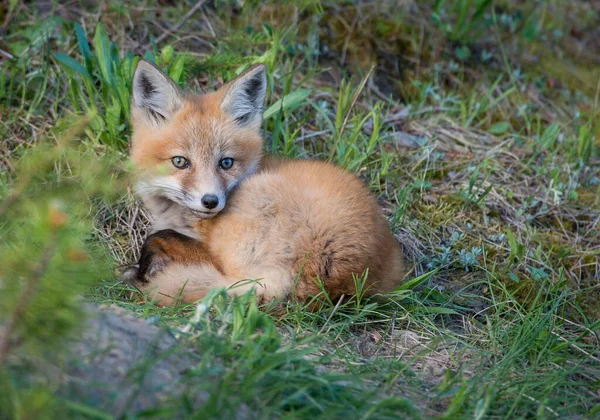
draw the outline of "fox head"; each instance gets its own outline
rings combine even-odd
[[[139,170],[136,189],[143,199],[160,198],[174,202],[188,209],[200,218],[211,218],[225,208],[228,193],[240,181],[257,170],[261,156],[262,140],[260,133],[263,105],[266,92],[266,73],[264,65],[255,65],[213,93],[195,95],[182,92],[174,82],[151,63],[141,60],[137,66],[133,80],[132,101],[132,124],[133,130],[130,153],[132,159]]]

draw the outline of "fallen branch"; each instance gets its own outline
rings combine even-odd
[[[206,0],[199,0],[183,17],[179,22],[170,29],[164,32],[159,36],[155,39],[155,43],[158,44],[170,35],[176,31],[195,13],[203,6]],[[148,43],[143,49],[149,49],[152,45],[152,43]]]

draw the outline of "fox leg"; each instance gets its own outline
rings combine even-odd
[[[143,244],[138,265],[138,269],[136,279],[140,282],[144,282],[170,264],[180,264],[189,265],[210,262],[210,255],[208,250],[203,243],[180,233],[174,230],[168,229],[156,232],[149,236]]]
[[[212,264],[208,262],[195,265],[186,265],[178,263],[170,264],[149,278],[146,283],[138,284],[138,288],[147,294],[151,300],[162,306],[178,302],[191,303],[204,297],[209,290],[217,288],[226,288],[230,294],[240,295],[254,288],[260,302],[286,298],[291,294],[293,287],[293,277],[280,270],[266,268],[262,270],[256,269],[257,275],[234,277],[224,275]]]
[[[154,233],[148,236],[143,245],[138,263],[122,270],[120,278],[121,282],[126,284],[147,283],[150,277],[151,277],[166,266],[172,263],[191,264],[195,264],[209,261],[209,253],[203,243],[183,234],[171,229],[166,229]]]
[[[160,305],[168,305],[179,301],[188,303],[193,302],[205,296],[209,289],[227,288],[231,294],[242,294],[255,287],[257,295],[261,300],[272,300],[286,297],[292,292],[294,277],[288,271],[274,267],[254,267],[246,273],[234,277],[224,275],[217,265],[212,261],[208,250],[203,243],[172,230],[163,230],[150,235],[144,243],[136,272],[127,275],[134,280],[130,282]]]
[[[150,300],[161,306],[171,305],[178,302],[189,303],[196,301],[204,297],[210,289],[219,288],[225,288],[229,286],[229,280],[219,272],[213,264],[207,262],[202,264],[194,265],[187,265],[176,263],[167,265],[159,271],[148,277],[145,283],[138,282],[136,286],[147,295]]]
[[[218,278],[220,274],[218,270],[211,262],[208,250],[203,243],[171,229],[167,229],[153,233],[147,238],[142,247],[140,257],[137,265],[122,272],[121,281],[134,286],[144,292],[149,292],[159,303],[166,304],[180,297],[181,290],[186,281],[176,281],[182,276],[174,274],[188,272],[191,266],[202,267],[203,272],[201,277],[207,277]]]

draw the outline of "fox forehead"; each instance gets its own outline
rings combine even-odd
[[[208,94],[187,96],[183,106],[173,117],[172,121],[161,129],[151,126],[138,125],[132,140],[131,156],[137,164],[148,165],[159,163],[178,155],[182,155],[190,159],[202,161],[213,160],[224,156],[240,159],[258,159],[261,152],[262,140],[255,130],[238,126],[232,118],[221,110],[219,104],[222,100],[217,92]],[[136,119],[135,112],[132,117]]]

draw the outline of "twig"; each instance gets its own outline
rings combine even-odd
[[[3,330],[0,333],[0,366],[2,366],[7,359],[10,349],[10,337],[19,319],[22,315],[29,303],[30,299],[33,294],[38,283],[45,273],[55,248],[54,245],[55,236],[51,240],[51,244],[46,248],[38,265],[31,275],[27,283],[23,292],[19,298],[17,305],[11,316],[6,323]]]
[[[526,398],[538,404],[542,407],[544,408],[551,413],[554,414],[555,417],[559,417],[560,416],[556,411],[551,408],[547,406],[543,403],[531,396],[527,394],[523,394]]]
[[[301,142],[306,140],[312,138],[331,132],[330,128],[325,130],[317,131],[307,134],[301,136],[294,140],[296,142]]]
[[[345,296],[346,295],[342,294],[339,299],[336,305],[326,321],[323,326],[319,332],[320,335],[339,308]]]
[[[216,33],[213,28],[207,15],[205,11],[203,9],[202,12],[203,18],[212,36],[216,38]]]
[[[0,49],[0,55],[4,56],[9,59],[13,59],[14,57],[13,55],[6,51],[2,49]]]
[[[347,51],[351,37],[358,21],[359,15],[357,14],[352,24],[349,29],[348,34],[345,40],[340,61],[340,66],[343,66],[345,62],[346,58]]]
[[[338,138],[341,138],[348,121],[351,112],[358,98],[374,69],[376,65],[373,65],[370,69],[366,76],[364,77],[354,95],[350,106],[343,121]]]
[[[566,343],[571,347],[577,350],[596,362],[600,364],[600,359],[596,357],[582,348],[573,343],[572,343],[565,338],[558,334],[554,332],[551,333],[559,339]]]
[[[195,13],[203,6],[206,0],[199,0],[183,17],[180,21],[169,30],[165,31],[159,36],[155,39],[155,43],[157,44],[164,40],[167,37],[177,30]],[[151,47],[153,43],[148,43],[143,49],[147,49]]]
[[[387,331],[385,332],[391,337],[389,338],[393,339],[393,333],[395,329],[395,325],[397,317],[397,312],[395,309],[392,314],[392,317],[390,321],[390,325]],[[374,357],[378,355],[382,347],[383,346],[379,345],[373,356]],[[394,347],[394,358],[396,358],[396,353],[397,343],[393,341]]]

